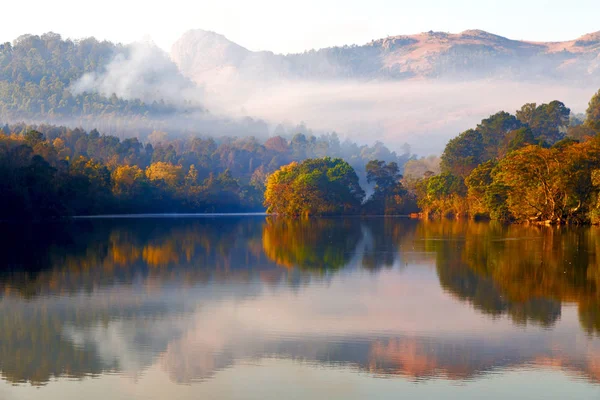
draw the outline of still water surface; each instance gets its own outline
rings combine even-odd
[[[95,219],[54,225],[4,226],[0,252],[0,400],[33,399],[395,399],[399,398],[490,399],[600,399],[600,229],[508,226],[491,223],[428,222],[389,218],[315,219],[304,221],[277,220],[261,216],[236,217]]]

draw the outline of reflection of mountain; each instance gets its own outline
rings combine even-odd
[[[343,365],[378,374],[411,378],[471,379],[495,370],[547,364],[600,382],[600,339],[589,334],[600,332],[597,283],[600,275],[595,250],[600,243],[594,228],[566,230],[438,222],[420,222],[389,218],[308,220],[236,218],[81,220],[68,226],[48,228],[43,240],[40,225],[29,236],[37,241],[19,240],[12,234],[2,245],[3,271],[0,275],[0,372],[9,382],[47,383],[52,377],[100,375],[108,371],[136,375],[159,363],[174,382],[189,382],[211,378],[215,373],[247,359],[286,358],[324,365]],[[563,308],[562,302],[578,303],[579,318],[571,307]],[[468,301],[476,311],[464,305]]]
[[[187,336],[170,344],[161,361],[162,366],[175,382],[184,383],[209,379],[220,370],[234,366],[237,361],[242,360],[269,358],[284,358],[327,366],[346,365],[375,374],[387,376],[400,376],[416,380],[440,378],[455,380],[473,379],[481,375],[504,369],[511,369],[532,366],[554,367],[581,375],[595,382],[600,382],[600,370],[597,365],[600,360],[600,347],[597,342],[583,349],[572,343],[555,343],[532,336],[511,338],[500,341],[481,339],[444,339],[421,337],[354,337],[341,341],[334,337],[306,337],[297,340],[282,338],[270,341],[258,336],[249,336],[242,340],[222,341],[218,345],[199,339],[203,334],[193,330]]]
[[[599,348],[588,347],[589,353],[580,354],[574,347],[568,348],[554,347],[550,344],[533,338],[522,343],[494,343],[483,340],[479,342],[466,341],[448,342],[414,338],[392,338],[374,342],[371,347],[369,371],[384,374],[397,374],[417,379],[441,376],[449,380],[471,379],[481,374],[504,368],[517,368],[531,365],[552,366],[579,373],[584,370],[585,377],[600,383],[600,372],[596,366]]]

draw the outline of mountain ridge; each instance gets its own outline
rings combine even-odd
[[[482,29],[467,29],[457,33],[432,30],[413,34],[404,34],[392,35],[368,41],[361,44],[359,43],[330,46],[319,48],[307,49],[301,52],[277,53],[267,49],[257,50],[252,50],[231,40],[221,33],[211,30],[206,30],[199,27],[194,29],[190,29],[183,33],[182,37],[192,33],[200,33],[207,36],[212,36],[234,44],[249,52],[258,53],[268,53],[280,55],[296,55],[308,52],[317,51],[335,48],[352,47],[358,47],[392,39],[411,38],[425,35],[443,37],[461,36],[466,37],[492,38],[510,42],[516,42],[541,45],[568,44],[585,41],[593,41],[600,40],[600,30],[584,34],[574,39],[559,41],[542,41],[518,39],[514,39],[487,31]]]
[[[432,31],[409,35],[399,35],[376,39],[361,45],[348,45],[309,50],[301,53],[279,54],[268,51],[252,51],[215,32],[200,30],[188,30],[171,48],[171,57],[185,75],[198,83],[205,84],[215,80],[246,79],[292,79],[296,78],[321,79],[372,79],[395,80],[418,79],[456,79],[460,80],[489,78],[525,80],[566,79],[580,81],[591,77],[597,79],[596,73],[600,68],[600,31],[586,34],[572,40],[557,42],[541,42],[511,39],[478,29],[465,30],[459,33],[436,32]]]

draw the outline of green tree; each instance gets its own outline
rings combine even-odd
[[[505,153],[511,152],[528,145],[535,144],[535,138],[530,128],[526,126],[513,131],[506,135],[506,149]],[[503,152],[498,155],[504,156]]]
[[[503,111],[495,114],[484,120],[477,126],[477,130],[481,135],[483,147],[483,155],[481,158],[481,162],[496,158],[500,155],[502,148],[502,144],[506,142],[506,137],[512,132],[524,126],[515,116]]]
[[[441,157],[441,171],[453,174],[457,176],[465,177],[469,175],[471,171],[484,161],[484,154],[485,150],[482,136],[480,132],[476,130],[469,130],[462,133],[457,137],[449,141]]]
[[[388,163],[378,160],[372,160],[366,165],[367,178],[367,182],[374,185],[374,191],[372,195],[365,204],[364,208],[367,213],[372,214],[388,215],[391,214],[405,214],[416,210],[410,210],[407,200],[408,192],[403,186],[401,182],[402,176],[399,172],[398,165],[394,162]]]
[[[516,114],[518,119],[523,123],[528,125],[531,129],[535,139],[539,141],[545,142],[551,145],[561,140],[565,137],[566,130],[569,124],[570,110],[561,101],[552,101],[552,102],[538,106],[534,103],[530,103],[523,106]]]
[[[42,133],[35,130],[30,130],[25,134],[24,139],[26,144],[32,148],[33,148],[38,144],[44,141],[44,136]]]
[[[586,113],[586,117],[585,126],[595,131],[596,132],[600,132],[600,89],[592,98],[589,103]]]
[[[494,181],[494,175],[498,162],[491,160],[480,165],[469,175],[465,181],[467,188],[467,197],[469,204],[469,210],[473,217],[483,216],[493,219],[507,221],[511,219],[511,215],[506,204],[506,188],[501,184]]]
[[[358,211],[364,196],[364,192],[358,182],[358,178],[353,168],[346,161],[327,157],[319,159],[309,159],[299,163],[295,162],[281,168],[268,177],[265,194],[265,205],[269,213],[294,216],[354,213]]]

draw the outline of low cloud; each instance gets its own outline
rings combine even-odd
[[[121,51],[114,55],[113,59],[100,71],[85,74],[76,82],[72,85],[71,89],[75,95],[87,92],[96,92],[109,97],[114,93],[119,97],[130,100],[135,99],[140,99],[145,102],[161,101],[178,106],[200,105],[202,100],[202,89],[183,76],[167,54],[151,42],[138,42],[127,46]]]
[[[337,131],[342,138],[346,137],[363,144],[371,144],[378,140],[398,151],[404,143],[410,144],[414,152],[421,155],[440,153],[449,139],[472,127],[488,116],[502,110],[513,113],[525,103],[561,100],[575,112],[582,112],[597,88],[574,86],[565,81],[526,83],[511,81],[485,80],[462,82],[432,81],[362,81],[336,80],[318,81],[275,79],[237,73],[235,68],[224,66],[215,73],[202,75],[198,85],[182,75],[177,66],[168,55],[153,44],[148,42],[129,45],[120,52],[100,71],[86,74],[71,87],[74,93],[97,92],[107,96],[114,94],[125,99],[141,99],[145,102],[163,101],[178,108],[183,112],[170,117],[167,128],[189,131],[198,130],[207,135],[266,135],[282,123],[290,128],[304,122],[314,133]],[[211,113],[198,112],[202,107],[208,109]],[[250,115],[254,120],[243,120]]]
[[[583,112],[596,89],[552,84],[493,81],[455,82],[426,81],[384,82],[342,82],[336,81],[322,82],[291,81],[274,83],[264,86],[257,85],[245,91],[226,86],[211,88],[207,82],[206,102],[223,113],[234,115],[253,115],[275,124],[285,120],[293,124],[302,121],[312,129],[329,131],[334,130],[356,141],[371,143],[375,140],[380,140],[396,149],[406,142],[419,154],[440,153],[448,140],[465,130],[473,127],[483,119],[501,110],[513,113],[525,103],[534,102],[541,103],[557,100],[562,101],[575,112]]]

